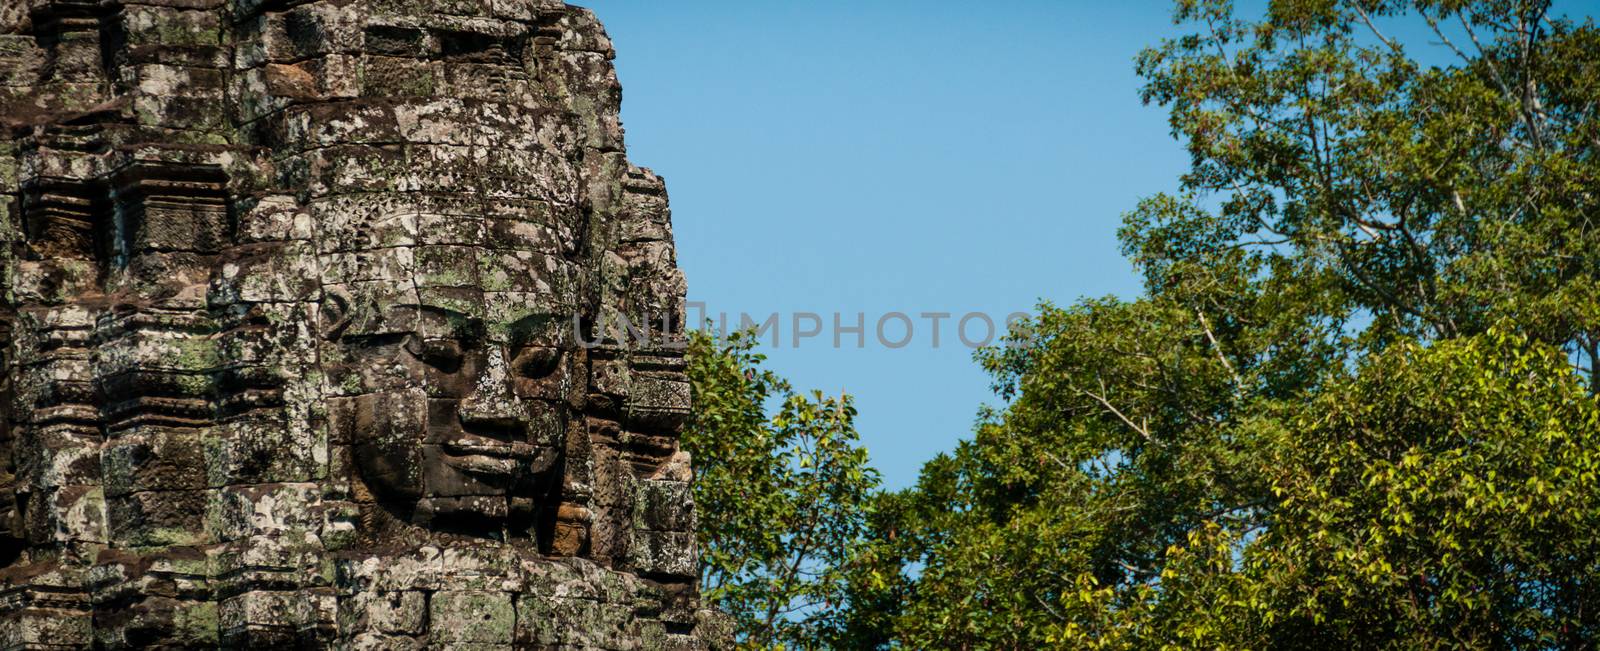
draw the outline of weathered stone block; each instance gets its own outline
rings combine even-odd
[[[693,489],[690,483],[685,481],[662,481],[642,480],[634,482],[635,494],[634,527],[643,530],[686,532],[693,532],[695,528]]]
[[[212,493],[214,497],[210,507],[210,517],[217,540],[233,540],[255,536],[285,535],[314,533],[321,527],[320,489],[315,483],[265,484],[242,486],[228,486]]]
[[[266,415],[251,415],[211,428],[202,440],[205,457],[205,474],[207,485],[214,488],[229,485],[312,481],[323,476],[322,471],[327,459],[319,460],[318,445],[324,445],[325,430],[308,428],[302,429],[292,427],[281,419]]]
[[[393,591],[389,592],[361,592],[341,601],[339,606],[341,630],[407,635],[417,635],[425,632],[428,613],[426,593],[419,591]]]
[[[632,565],[640,571],[656,575],[683,577],[695,576],[698,568],[698,557],[695,539],[692,533],[661,531],[635,530],[632,534],[632,541],[630,547]]]
[[[104,476],[106,495],[115,498],[143,491],[199,490],[207,487],[203,436],[198,430],[157,427],[138,427],[118,434],[105,444],[101,460]]]
[[[92,642],[93,625],[90,612],[83,611],[43,608],[24,608],[0,618],[0,645],[8,649],[38,649],[88,647]]]
[[[236,224],[235,238],[241,245],[310,239],[312,232],[311,215],[290,195],[274,195],[255,199],[246,199],[235,204]]]
[[[173,491],[147,491],[107,498],[110,542],[118,547],[151,547],[202,544],[211,541],[204,524],[208,494],[202,490],[177,490]]]
[[[336,625],[336,601],[331,593],[312,591],[273,591],[255,590],[223,599],[218,610],[219,625],[223,644],[228,647],[258,649],[324,646]]]
[[[423,642],[414,637],[395,635],[388,635],[373,633],[361,633],[354,636],[349,643],[349,649],[360,651],[405,651],[420,650],[426,648]]]
[[[430,598],[429,622],[434,642],[450,643],[508,644],[512,642],[516,616],[510,593],[487,591],[465,591],[449,590],[434,593]]]
[[[100,486],[66,486],[47,493],[44,499],[44,504],[51,530],[49,539],[57,542],[72,543],[104,543],[107,539],[107,513],[106,502]]]
[[[218,606],[215,602],[150,595],[144,595],[131,603],[97,616],[94,622],[95,645],[100,648],[134,649],[161,646],[192,648],[215,646],[219,644]]]

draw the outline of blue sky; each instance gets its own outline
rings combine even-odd
[[[1167,3],[1011,2],[1001,6],[980,3],[836,0],[803,3],[590,1],[616,43],[630,159],[663,175],[668,181],[681,266],[688,276],[690,297],[737,320],[739,314],[843,313],[846,326],[866,313],[868,346],[832,349],[831,326],[794,349],[786,320],[779,348],[766,347],[770,366],[801,388],[856,395],[859,431],[890,487],[912,484],[922,463],[968,435],[980,404],[995,401],[984,374],[945,321],[939,349],[921,312],[1005,314],[1030,309],[1041,299],[1067,303],[1081,296],[1135,295],[1139,286],[1114,237],[1122,215],[1142,196],[1173,189],[1187,157],[1169,135],[1163,111],[1139,104],[1132,57],[1171,29]],[[909,345],[891,350],[873,341],[875,319],[894,310],[912,315],[917,332]],[[971,322],[971,337],[981,337],[982,322]]]
[[[807,2],[588,0],[616,42],[630,158],[667,178],[681,265],[688,276],[690,300],[704,302],[712,313],[783,314],[780,346],[766,348],[770,366],[801,388],[856,396],[859,431],[890,488],[912,484],[922,463],[969,435],[979,405],[996,402],[985,377],[945,320],[940,348],[933,348],[925,312],[1009,314],[1047,300],[1065,304],[1084,296],[1135,296],[1140,288],[1114,237],[1122,216],[1143,196],[1174,190],[1188,158],[1169,134],[1163,109],[1140,104],[1133,59],[1140,49],[1174,33],[1168,0],[1116,2],[1016,0],[1000,3],[911,0],[815,0]],[[894,350],[875,344],[874,320],[890,312],[908,313],[917,329],[909,345]],[[830,315],[838,311],[849,326],[858,311],[867,315],[867,347],[832,348]],[[793,347],[789,320],[796,311],[823,314],[824,334]],[[1414,44],[1434,40],[1420,21],[1411,19],[1383,26],[1388,34]],[[1426,63],[1454,63],[1449,52],[1438,46],[1418,54]],[[1566,0],[1553,13],[1590,13],[1594,7]],[[1258,16],[1264,1],[1240,3]],[[902,332],[894,321],[887,331],[892,340]]]

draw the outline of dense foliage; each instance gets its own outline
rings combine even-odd
[[[1146,282],[1143,296],[1044,307],[1004,345],[978,355],[1006,404],[983,414],[973,438],[927,464],[914,489],[876,496],[849,524],[867,532],[829,558],[829,603],[843,604],[811,640],[849,648],[1404,648],[1593,648],[1600,634],[1600,227],[1600,28],[1553,14],[1550,3],[1531,0],[1274,0],[1258,20],[1246,20],[1223,0],[1179,0],[1176,18],[1194,33],[1160,43],[1139,56],[1145,100],[1168,108],[1174,133],[1193,157],[1180,194],[1149,197],[1127,215],[1121,241]]]
[[[689,371],[696,413],[681,442],[694,458],[702,556],[701,586],[707,598],[733,619],[742,648],[817,648],[836,635],[846,603],[850,558],[866,530],[870,496],[878,485],[878,474],[869,467],[853,424],[855,409],[849,396],[795,395],[787,382],[760,366],[764,357],[752,351],[755,341],[748,333],[733,333],[724,340],[700,332],[689,338]],[[768,403],[777,403],[776,412],[768,416]]]
[[[1019,343],[979,355],[1009,405],[984,417],[973,439],[927,465],[916,489],[883,498],[852,602],[888,609],[852,616],[856,644],[935,648],[1585,648],[1600,639],[1600,422],[1595,399],[1600,331],[1600,157],[1600,29],[1552,15],[1542,2],[1276,0],[1260,22],[1245,21],[1225,2],[1180,1],[1177,18],[1198,30],[1141,54],[1146,100],[1169,107],[1173,130],[1194,158],[1180,195],[1150,197],[1127,216],[1122,242],[1147,284],[1139,300],[1088,300],[1066,308],[1045,306]]]

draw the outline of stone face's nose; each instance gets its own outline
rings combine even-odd
[[[487,347],[484,364],[469,395],[459,405],[459,418],[464,425],[506,429],[513,428],[522,421],[520,407],[511,390],[511,377],[506,353],[501,346],[493,345]]]

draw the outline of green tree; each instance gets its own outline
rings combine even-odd
[[[850,396],[795,395],[787,382],[760,366],[765,357],[753,351],[755,339],[741,331],[721,340],[702,332],[691,335],[688,356],[695,415],[681,442],[694,458],[702,556],[701,586],[708,599],[733,618],[742,648],[816,649],[837,636],[846,609],[853,554],[866,529],[870,498],[880,482],[854,429],[855,410]]]
[[[1140,54],[1145,100],[1168,107],[1174,133],[1193,157],[1180,194],[1152,196],[1127,215],[1122,244],[1146,282],[1144,297],[1047,305],[1004,346],[978,355],[1007,405],[983,415],[972,439],[926,466],[915,489],[884,498],[850,586],[853,601],[891,611],[852,618],[857,641],[914,648],[1384,648],[1585,647],[1600,639],[1600,548],[1591,540],[1600,516],[1597,344],[1600,340],[1600,119],[1600,28],[1551,14],[1550,3],[1527,0],[1274,0],[1260,20],[1245,20],[1225,1],[1181,0],[1175,18],[1195,30]]]

